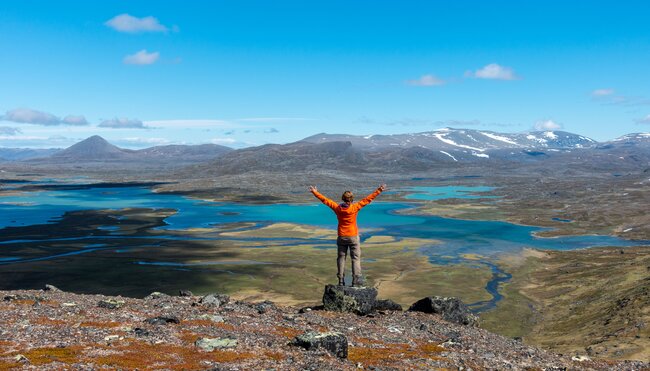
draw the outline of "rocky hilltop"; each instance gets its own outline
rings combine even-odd
[[[375,300],[375,289],[344,289],[328,285],[323,306],[307,308],[281,307],[267,301],[256,303],[233,301],[226,295],[213,294],[199,297],[183,290],[178,297],[155,292],[142,299],[72,294],[49,286],[43,291],[2,291],[0,306],[0,369],[76,369],[80,368],[153,369],[319,369],[456,369],[465,370],[496,369],[551,369],[636,370],[647,369],[648,365],[641,362],[592,360],[588,358],[556,354],[526,345],[518,340],[502,337],[476,327],[471,315],[463,312],[462,303],[442,298],[426,298],[415,303],[410,311],[401,311],[387,300]],[[440,314],[424,313],[419,311],[440,312]],[[356,313],[340,312],[349,309]]]

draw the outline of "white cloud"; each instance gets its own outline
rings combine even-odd
[[[146,49],[143,49],[131,55],[127,55],[123,60],[123,64],[142,65],[150,65],[156,62],[160,58],[160,53],[156,52],[148,53]]]
[[[67,115],[67,116],[63,118],[62,123],[69,125],[83,126],[89,124],[85,117],[82,115]]]
[[[27,108],[18,108],[13,110],[7,111],[5,115],[1,119],[18,123],[22,123],[42,125],[57,125],[61,124],[61,120],[56,116],[52,114],[40,111]]]
[[[607,88],[603,89],[597,89],[592,91],[591,95],[594,97],[602,97],[609,96],[613,95],[615,91],[612,89]]]
[[[499,65],[495,63],[491,63],[475,71],[468,71],[465,76],[483,79],[506,80],[514,80],[519,79],[512,68]]]
[[[0,135],[0,140],[10,140],[14,141],[33,140],[44,140],[48,139],[47,137],[37,136],[4,136]]]
[[[554,130],[558,130],[562,128],[562,125],[561,125],[557,123],[552,120],[543,120],[536,122],[534,126],[534,129],[540,131]]]
[[[114,128],[118,129],[123,128],[141,128],[139,129],[147,128],[143,123],[143,122],[137,119],[119,118],[113,118],[115,119],[104,120],[97,126],[107,128]]]
[[[178,119],[174,120],[155,120],[145,121],[145,124],[150,128],[185,128],[183,129],[192,128],[222,128],[239,127],[240,125],[229,122],[224,120],[210,119]]]
[[[105,25],[117,31],[130,33],[149,32],[167,32],[168,28],[160,23],[157,18],[150,16],[141,18],[135,17],[125,13],[126,14],[121,14],[105,22]],[[177,31],[177,27],[173,30]]]
[[[438,86],[443,85],[446,83],[444,81],[433,75],[428,74],[422,76],[418,79],[412,80],[407,81],[407,84],[413,86]]]
[[[650,124],[650,114],[649,114],[644,117],[644,118],[636,120],[636,123],[641,124]]]
[[[137,144],[152,144],[156,145],[167,144],[171,143],[171,141],[165,138],[160,138],[144,137],[146,138],[138,137],[129,137],[125,138],[122,138],[121,141]]]
[[[4,126],[0,126],[0,135],[14,135],[22,133],[22,131],[18,128]]]
[[[210,143],[215,144],[222,144],[220,145],[227,144],[232,144],[238,142],[234,139],[232,138],[214,138],[210,140]]]

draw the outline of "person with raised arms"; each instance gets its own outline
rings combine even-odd
[[[357,219],[358,212],[364,207],[369,204],[382,192],[386,189],[386,185],[382,184],[373,192],[359,202],[353,202],[354,196],[351,191],[345,191],[342,195],[342,203],[337,203],[321,194],[317,190],[316,186],[310,186],[309,191],[324,204],[331,208],[337,216],[338,222],[337,234],[338,232],[337,245],[338,250],[337,259],[337,269],[338,284],[344,287],[345,264],[348,251],[349,251],[352,263],[352,286],[359,287],[363,285],[361,270],[361,251]]]

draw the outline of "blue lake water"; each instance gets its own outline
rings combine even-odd
[[[69,211],[134,208],[174,209],[178,211],[165,219],[166,225],[158,229],[181,231],[188,228],[207,227],[226,223],[253,222],[263,225],[278,222],[299,223],[336,229],[336,219],[330,209],[316,200],[309,204],[289,204],[251,205],[207,202],[176,195],[152,193],[147,187],[132,187],[87,188],[38,191],[0,197],[0,266],[21,263],[20,257],[8,255],[2,251],[2,245],[19,242],[19,240],[7,240],[4,232],[9,227],[17,227],[57,222],[64,213]],[[518,251],[525,247],[562,250],[575,249],[597,246],[626,246],[642,244],[609,236],[592,235],[550,238],[537,238],[533,233],[544,229],[504,222],[459,220],[438,217],[400,214],[400,210],[411,208],[416,204],[375,201],[361,211],[358,219],[364,239],[374,234],[389,235],[399,238],[416,237],[436,240],[442,243],[423,247],[421,251],[432,263],[445,264],[464,262],[462,254],[473,253],[485,256]],[[413,193],[415,199],[435,199],[421,197],[477,197],[470,192],[486,192],[493,188],[487,187],[419,187],[405,190]],[[495,275],[486,288],[495,298],[490,302],[476,303],[476,307],[482,310],[491,308],[499,299],[498,284],[508,279],[507,273],[500,271],[489,261],[471,264],[487,264]],[[87,244],[82,250],[44,257],[42,259],[55,259],[73,254],[83,254],[103,248],[94,244]],[[314,245],[327,246],[331,241],[313,240]],[[117,232],[114,227],[108,226],[103,229],[106,234]],[[93,236],[83,236],[85,241]],[[176,262],[167,262],[170,266]]]
[[[405,196],[406,199],[421,200],[436,200],[450,198],[472,199],[483,198],[496,198],[496,196],[484,195],[478,195],[477,192],[488,192],[494,189],[493,187],[481,186],[419,186],[415,187],[408,187],[401,190],[411,193]]]

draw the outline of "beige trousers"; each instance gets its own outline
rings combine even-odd
[[[337,239],[338,254],[337,259],[338,272],[337,275],[340,279],[344,276],[346,259],[348,250],[349,250],[352,263],[352,271],[353,277],[361,277],[361,263],[360,259],[361,253],[359,236],[344,237],[340,236]]]

